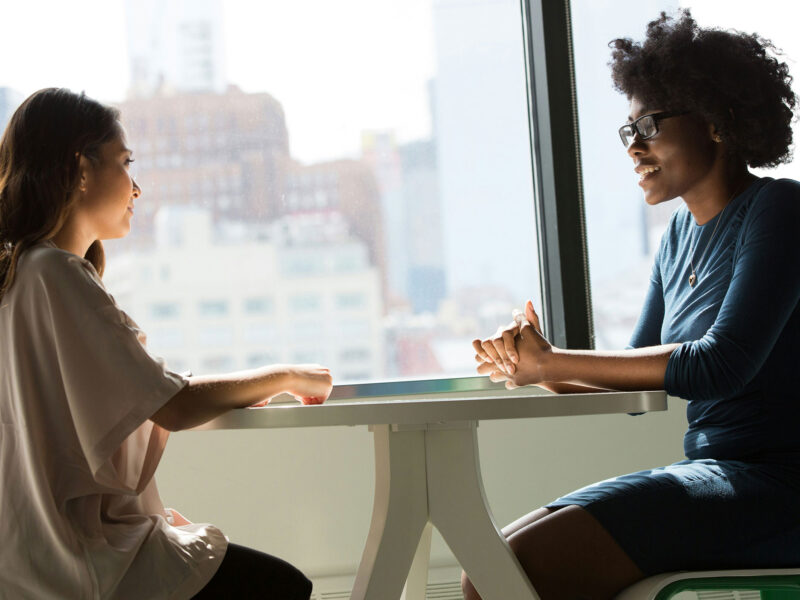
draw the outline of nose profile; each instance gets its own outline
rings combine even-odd
[[[142,191],[141,189],[135,180],[132,180],[133,186],[133,191],[132,196],[134,199],[138,199],[141,195]]]
[[[642,154],[646,152],[647,148],[645,143],[641,139],[638,132],[635,132],[626,150],[629,156],[633,158]]]

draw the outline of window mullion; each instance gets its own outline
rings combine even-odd
[[[567,348],[594,348],[594,338],[585,224],[578,124],[568,0],[521,0],[524,46],[527,74],[531,143],[543,306],[542,311],[545,333],[556,346]]]

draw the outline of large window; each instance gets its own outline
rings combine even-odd
[[[0,26],[0,51],[9,58],[0,74],[0,120],[4,121],[24,97],[42,86],[63,85],[120,106],[136,158],[136,175],[143,188],[130,238],[108,243],[107,286],[151,336],[152,349],[174,367],[200,373],[213,369],[252,367],[258,360],[323,362],[333,368],[337,382],[459,377],[473,374],[470,339],[488,334],[529,296],[540,306],[551,339],[560,346],[624,347],[640,310],[654,249],[673,206],[646,208],[615,132],[627,113],[626,100],[610,88],[608,40],[622,35],[641,39],[647,22],[660,12],[685,6],[684,2],[573,0],[569,3],[508,0],[357,0],[306,2],[85,0],[79,14],[62,2],[35,0],[6,7]],[[772,0],[757,10],[711,0],[690,2],[699,23],[756,30],[796,57],[792,27],[793,2]],[[795,176],[793,165],[776,174]]]
[[[24,96],[43,86],[66,86],[120,107],[136,162],[134,171],[145,194],[137,201],[133,230],[127,239],[108,243],[107,288],[151,337],[152,350],[174,364],[200,374],[211,369],[252,367],[259,359],[320,362],[332,367],[336,381],[472,376],[471,338],[487,335],[529,297],[540,303],[526,74],[520,5],[517,0],[361,0],[301,2],[251,2],[240,0],[99,0],[82,2],[79,12],[63,2],[34,0],[4,9],[0,51],[8,58],[0,75],[4,118]]]

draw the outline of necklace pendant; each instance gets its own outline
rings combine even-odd
[[[691,287],[694,287],[695,284],[697,279],[695,274],[694,272],[690,274],[689,279],[689,283]]]

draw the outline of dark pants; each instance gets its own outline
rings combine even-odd
[[[218,570],[206,586],[195,596],[193,600],[250,599],[277,600],[309,600],[313,584],[300,571],[290,564],[276,557],[236,544],[229,544],[225,555]]]

